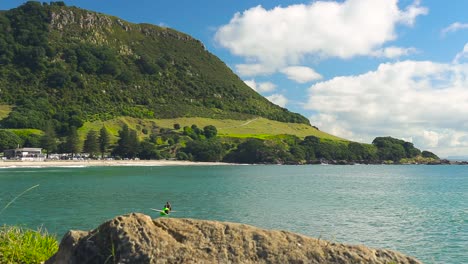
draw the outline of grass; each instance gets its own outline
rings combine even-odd
[[[35,230],[28,229],[15,226],[6,226],[0,227],[0,263],[40,263],[48,259],[58,251],[58,243],[55,236],[49,234],[45,231],[41,229]]]
[[[0,227],[0,263],[41,263],[48,259],[57,252],[59,246],[56,237],[47,233],[48,232],[40,228],[37,230],[33,230],[16,226],[10,226],[4,225]],[[0,215],[17,199],[26,193],[39,186],[40,185],[35,185],[22,192],[13,199],[0,211]]]
[[[79,132],[83,139],[87,132],[92,129],[99,131],[104,124],[116,141],[118,132],[123,124],[127,124],[130,129],[136,130],[141,138],[146,136],[141,132],[144,127],[148,132],[148,136],[154,128],[168,128],[173,129],[174,124],[178,124],[182,127],[194,124],[201,128],[211,124],[216,127],[218,131],[218,136],[222,137],[245,138],[249,137],[263,139],[273,136],[286,134],[293,135],[303,138],[307,136],[315,136],[325,140],[340,141],[346,141],[346,140],[321,131],[311,126],[305,124],[289,123],[285,123],[262,118],[247,120],[217,119],[195,117],[187,118],[163,119],[139,119],[127,117],[121,117],[110,120],[104,121],[86,122]]]
[[[11,111],[12,110],[12,106],[8,105],[1,105],[0,103],[0,120],[8,116],[8,115]]]

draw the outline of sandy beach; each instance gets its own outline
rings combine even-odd
[[[70,160],[58,161],[54,160],[40,161],[18,161],[2,160],[0,163],[0,168],[34,167],[78,167],[101,166],[202,166],[225,165],[233,165],[233,164],[217,162],[192,162],[188,161],[166,160]]]

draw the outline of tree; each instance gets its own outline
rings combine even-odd
[[[173,125],[173,127],[175,130],[179,130],[181,128],[180,124],[176,123]]]
[[[71,154],[72,160],[75,155],[75,154],[80,152],[80,140],[77,131],[76,127],[72,126],[70,129],[69,135],[68,135],[66,139],[65,146],[67,152],[71,153]]]
[[[403,158],[409,158],[419,155],[420,153],[419,149],[414,148],[413,144],[402,140],[389,137],[378,137],[373,140],[372,144],[376,146],[378,150],[377,154],[378,154],[380,160],[391,160],[395,162],[399,162]]]
[[[205,136],[207,139],[211,138],[216,137],[217,133],[217,131],[216,127],[212,125],[209,125],[204,127],[203,132]]]
[[[107,129],[103,126],[100,130],[98,142],[99,144],[99,149],[101,153],[101,157],[104,158],[104,155],[107,150],[108,146],[109,148],[110,140],[109,135]]]
[[[422,151],[422,157],[426,158],[430,158],[438,160],[440,159],[437,155],[429,151]]]
[[[69,77],[67,73],[66,74],[63,70],[59,70],[57,69],[49,74],[47,78],[47,83],[49,87],[55,88],[59,88],[64,87],[65,84],[69,81]]]
[[[57,140],[55,131],[51,123],[50,123],[46,126],[44,135],[43,135],[40,140],[40,146],[46,150],[46,157],[48,160],[49,156],[49,153],[53,152],[57,150]]]
[[[223,158],[225,150],[220,142],[216,140],[208,140],[206,141],[192,141],[188,142],[186,146],[183,150],[186,154],[192,154],[194,161],[208,161],[212,162],[219,161]]]
[[[138,155],[140,159],[148,160],[152,160],[156,159],[157,160],[161,159],[161,155],[154,144],[149,141],[150,140],[146,140],[140,143],[140,150],[139,155]]]
[[[124,125],[120,131],[119,132],[119,139],[117,143],[117,145],[113,152],[114,155],[117,155],[124,158],[132,158],[136,157],[139,151],[139,141],[135,130],[130,130],[128,126],[129,125]]]
[[[90,130],[87,134],[84,144],[83,151],[90,154],[91,157],[95,157],[94,156],[99,150],[99,144],[97,132],[93,130]]]
[[[10,131],[6,130],[0,130],[0,152],[5,151],[3,150],[15,148],[22,144],[21,138],[14,133]]]
[[[276,161],[275,148],[265,145],[263,141],[259,139],[251,138],[238,145],[237,149],[229,153],[224,159],[229,162],[242,163],[247,163],[251,164],[256,163],[271,163]]]

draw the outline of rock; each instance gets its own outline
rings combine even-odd
[[[96,229],[89,232],[77,231],[70,231],[65,235],[60,244],[59,251],[45,264],[112,263],[285,263],[400,263],[416,264],[422,262],[394,251],[333,243],[283,231],[266,230],[242,224],[189,219],[165,218],[151,219],[148,215],[133,213],[129,215],[119,216],[101,225]]]

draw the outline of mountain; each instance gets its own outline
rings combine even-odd
[[[273,104],[250,88],[219,59],[205,49],[202,43],[188,35],[171,29],[148,24],[133,24],[118,18],[74,7],[68,7],[62,2],[41,3],[32,1],[18,7],[0,13],[0,109],[12,108],[7,117],[1,120],[0,125],[4,128],[31,128],[44,129],[51,120],[58,134],[66,134],[72,126],[80,127],[86,122],[111,119],[121,116],[144,118],[207,117],[207,118],[244,120],[260,117],[283,122],[309,124],[307,118]]]

